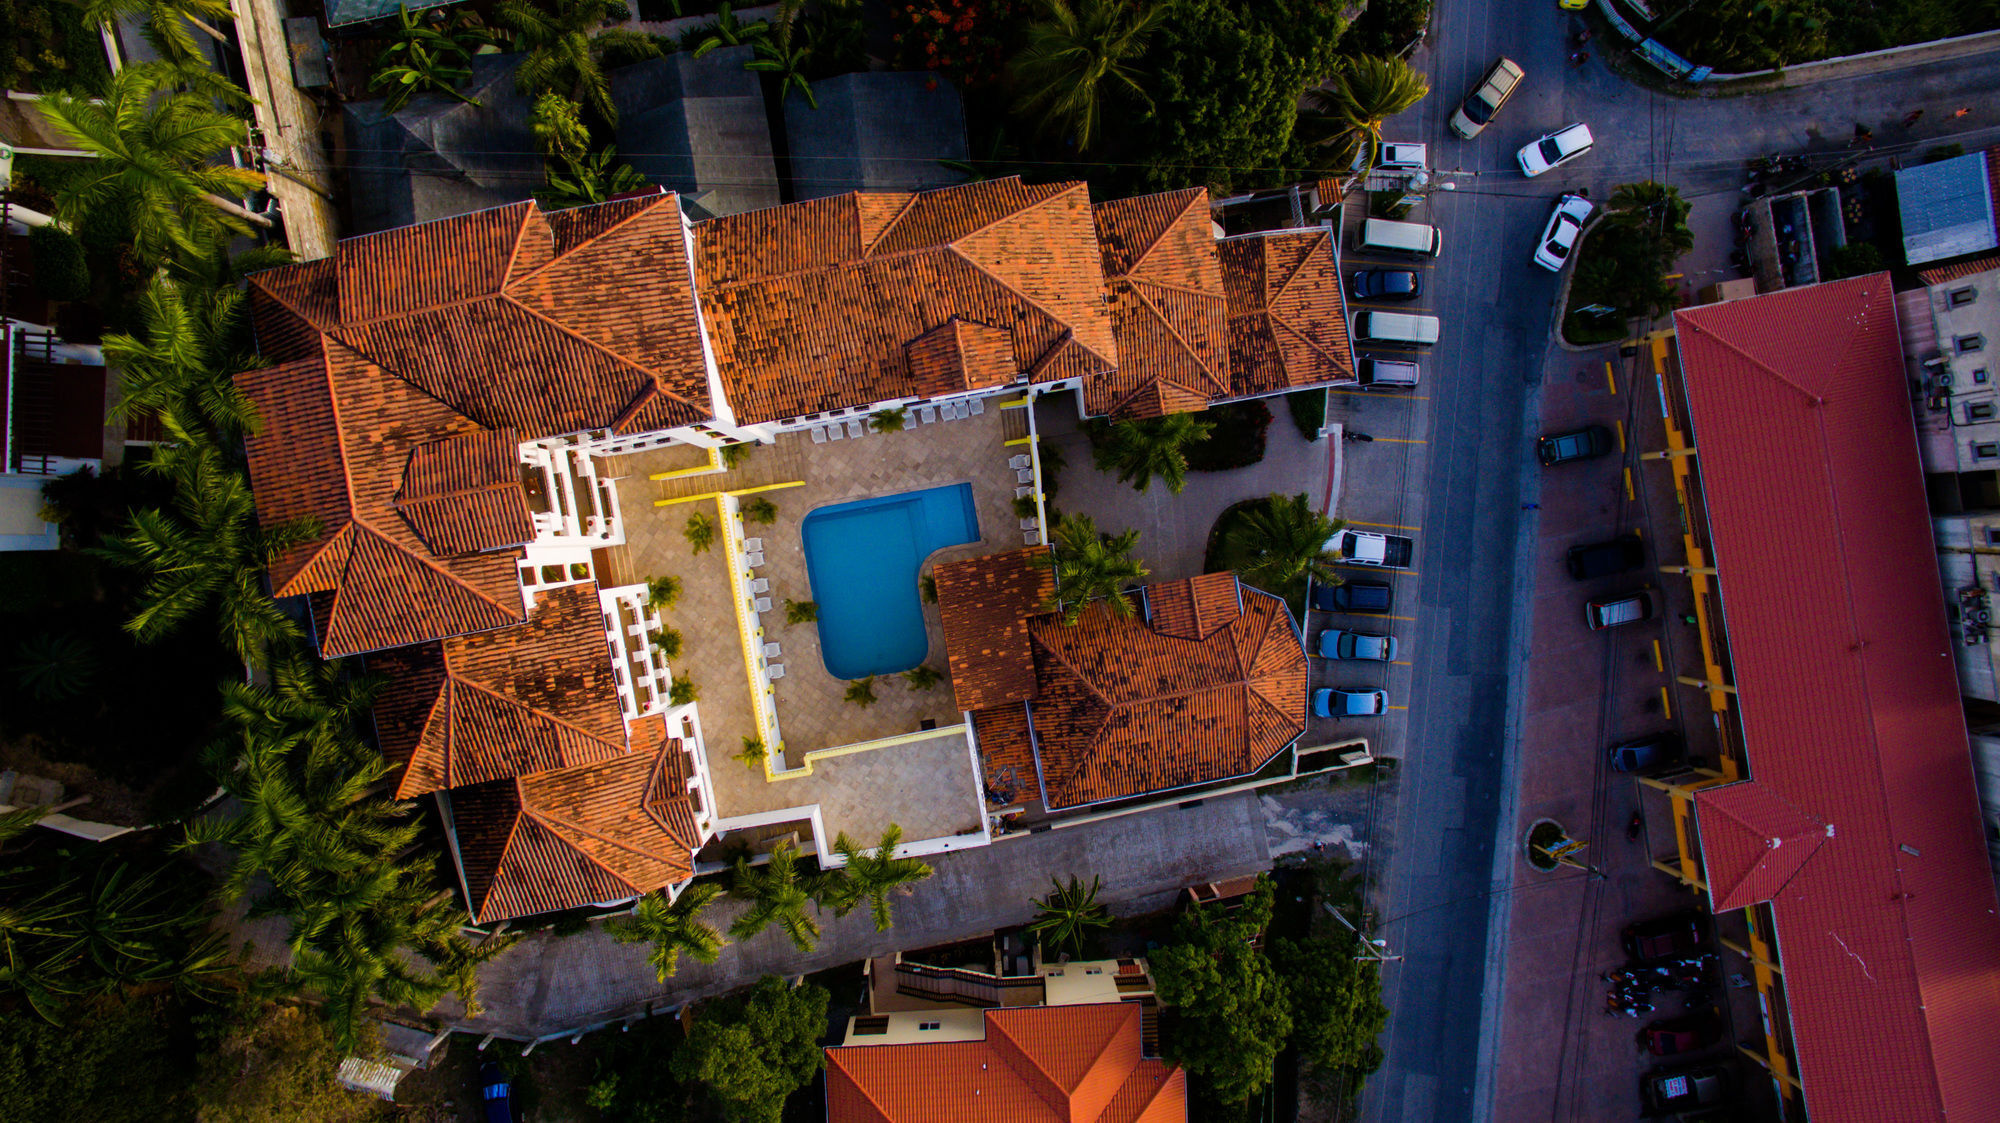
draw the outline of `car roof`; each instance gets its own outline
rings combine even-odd
[[[1591,144],[1593,139],[1587,125],[1583,123],[1575,123],[1549,135],[1554,138],[1567,150]]]

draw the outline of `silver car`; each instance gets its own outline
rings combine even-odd
[[[1555,131],[1520,149],[1517,156],[1524,175],[1533,178],[1589,152],[1594,142],[1588,126],[1578,122]]]

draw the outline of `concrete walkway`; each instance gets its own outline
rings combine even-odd
[[[934,876],[896,903],[896,926],[876,934],[864,908],[840,920],[822,914],[824,933],[815,952],[802,955],[775,929],[726,948],[713,966],[685,959],[677,976],[662,986],[646,962],[646,946],[617,944],[600,925],[568,938],[537,932],[481,972],[483,1014],[467,1020],[452,999],[434,1013],[461,1031],[525,1040],[664,1010],[746,985],[765,974],[802,974],[890,952],[974,938],[1033,917],[1032,897],[1046,894],[1051,876],[1103,877],[1100,898],[1122,916],[1169,908],[1182,886],[1268,868],[1271,854],[1266,811],[1255,794],[1241,794],[1028,836],[933,858]],[[724,898],[711,908],[708,919],[723,930],[744,906]]]

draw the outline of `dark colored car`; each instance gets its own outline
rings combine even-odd
[[[1322,611],[1385,614],[1390,611],[1393,601],[1393,587],[1384,581],[1350,580],[1336,585],[1314,584],[1312,594],[1313,607]]]
[[[1722,1021],[1714,1007],[1675,1017],[1657,1020],[1647,1025],[1639,1034],[1639,1042],[1653,1056],[1677,1056],[1707,1048],[1720,1039]]]
[[[1726,1069],[1713,1065],[1655,1069],[1642,1078],[1642,1096],[1649,1114],[1659,1115],[1715,1106],[1725,1101],[1729,1093],[1729,1075]]]
[[[1365,269],[1354,272],[1350,286],[1350,297],[1354,300],[1407,301],[1419,298],[1423,290],[1423,282],[1420,273],[1407,270],[1381,269]]]
[[[1660,734],[1615,745],[1608,750],[1610,767],[1616,772],[1627,773],[1654,769],[1677,763],[1683,758],[1683,745],[1679,736],[1672,733]]]
[[[1627,572],[1637,568],[1644,563],[1644,548],[1637,535],[1626,535],[1608,541],[1592,544],[1581,544],[1570,548],[1566,555],[1565,566],[1571,577],[1577,580],[1587,580]]]
[[[514,1123],[510,1079],[497,1063],[487,1062],[481,1066],[479,1076],[486,1123]]]
[[[1608,454],[1614,450],[1615,442],[1611,432],[1601,425],[1591,425],[1543,436],[1537,441],[1537,454],[1542,463],[1546,466],[1598,458]]]
[[[1666,916],[1629,925],[1622,932],[1621,941],[1623,949],[1629,958],[1641,964],[1688,957],[1701,953],[1707,947],[1707,936],[1702,924],[1702,914],[1695,910],[1684,910]]]

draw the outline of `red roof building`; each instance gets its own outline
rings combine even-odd
[[[1184,1071],[1143,1053],[1141,1005],[1129,1001],[984,1010],[983,1036],[976,1039],[880,1045],[846,1045],[827,1049],[827,1102],[829,1123],[1185,1123],[1188,1108]]]
[[[1716,911],[1769,904],[1797,1079],[1814,1120],[1999,1120],[1991,1028],[2000,1021],[2000,928],[1940,586],[1889,277],[1882,273],[1676,313],[1680,372],[1725,628],[1746,779],[1719,777],[1693,791],[1702,875]]]

